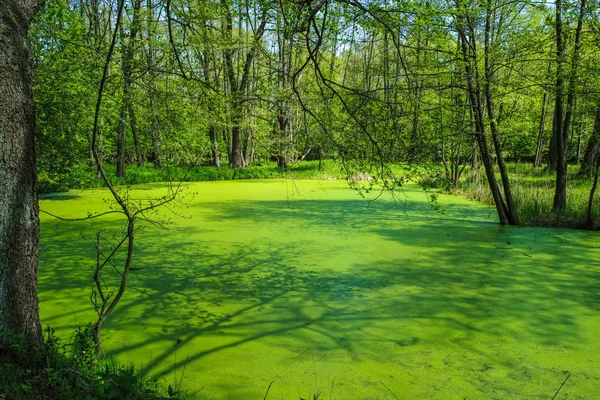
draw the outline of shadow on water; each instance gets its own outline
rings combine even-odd
[[[380,383],[411,398],[448,398],[468,395],[472,398],[550,398],[564,377],[565,370],[571,371],[575,389],[563,389],[574,398],[598,383],[600,374],[591,357],[593,330],[600,327],[600,261],[597,241],[579,232],[544,229],[503,228],[485,218],[487,210],[464,203],[447,205],[444,215],[437,213],[423,200],[367,202],[346,197],[342,199],[249,200],[207,201],[192,206],[193,219],[177,222],[167,231],[148,226],[137,234],[135,264],[126,298],[112,316],[105,334],[111,353],[142,361],[156,375],[167,378],[177,373],[174,358],[185,359],[188,378],[207,388],[206,398],[261,398],[270,380],[284,386],[271,392],[285,398],[315,386],[318,367],[324,378],[339,382],[332,398],[394,398]],[[91,241],[76,239],[103,229],[108,238],[115,222],[43,225],[41,288],[43,323],[60,326],[80,308],[56,311],[56,305],[74,293],[85,305],[94,253]]]
[[[49,193],[47,194],[40,194],[39,197],[40,200],[73,200],[78,198],[78,196],[74,194],[68,193]]]

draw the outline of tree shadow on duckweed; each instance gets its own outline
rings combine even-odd
[[[572,376],[559,394],[582,399],[600,385],[595,356],[600,349],[596,336],[600,323],[600,269],[598,239],[588,234],[567,230],[504,228],[486,219],[487,211],[467,204],[449,205],[444,214],[434,213],[425,201],[399,204],[388,201],[367,204],[361,200],[296,200],[290,201],[240,201],[207,202],[189,211],[195,218],[177,222],[167,231],[148,226],[138,234],[134,270],[125,299],[109,320],[105,338],[111,353],[142,364],[158,376],[169,379],[186,365],[186,385],[202,398],[262,398],[270,381],[269,398],[297,398],[297,393],[320,389],[325,398],[469,398],[550,398],[568,373]],[[44,323],[57,327],[70,326],[68,313],[55,308],[60,302],[78,295],[74,313],[85,303],[86,263],[91,266],[93,253],[73,239],[82,231],[109,230],[115,222],[100,224],[83,223],[45,227],[42,249],[41,295]]]

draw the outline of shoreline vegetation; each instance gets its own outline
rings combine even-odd
[[[600,202],[596,202],[592,210],[594,224],[591,228],[586,225],[586,209],[593,180],[591,176],[581,176],[577,174],[578,166],[570,165],[568,172],[567,209],[559,212],[553,210],[552,203],[554,193],[555,175],[542,167],[534,168],[528,163],[507,163],[509,173],[521,226],[533,226],[596,230],[600,230]],[[168,166],[158,169],[148,163],[141,167],[131,165],[127,167],[125,178],[117,178],[114,173],[115,166],[111,164],[105,166],[113,185],[131,185],[166,182],[187,182],[260,179],[289,179],[371,181],[373,174],[362,172],[348,174],[341,165],[333,160],[291,162],[286,168],[279,168],[275,162],[267,162],[237,170],[226,165],[218,167],[205,165],[188,167],[184,166]],[[482,168],[467,168],[457,185],[452,185],[445,177],[442,166],[436,164],[411,167],[395,165],[389,166],[391,174],[400,182],[410,180],[422,186],[435,199],[436,194],[441,192],[465,197],[493,207],[494,203]],[[93,173],[93,168],[89,167],[74,171],[57,182],[41,173],[38,186],[41,199],[52,198],[55,193],[65,192],[71,189],[85,189],[103,187],[105,183]]]

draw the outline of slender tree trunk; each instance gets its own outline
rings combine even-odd
[[[259,42],[264,34],[267,20],[267,7],[262,11],[262,18],[260,24],[256,29],[251,47],[245,57],[241,70],[241,77],[238,84],[236,77],[236,70],[233,64],[233,56],[231,48],[226,48],[224,52],[225,67],[230,87],[232,99],[232,125],[230,166],[235,169],[245,168],[245,164],[242,147],[242,124],[244,116],[243,107],[243,100],[247,94],[251,69]],[[221,0],[220,3],[225,15],[225,37],[233,43],[233,20],[228,0]],[[236,58],[239,61],[241,57]]]
[[[282,4],[280,0],[277,15],[277,33],[279,64],[277,69],[278,81],[279,97],[277,101],[277,112],[276,116],[278,129],[277,128],[276,146],[277,166],[280,168],[286,168],[288,163],[290,138],[290,121],[289,102],[284,97],[289,89],[289,80],[291,64],[291,56],[292,44],[291,35],[289,29],[285,29],[286,22]],[[333,74],[335,62],[335,53],[332,53],[332,58],[329,65],[330,69],[329,74]],[[334,35],[334,47],[337,39],[337,32]]]
[[[581,160],[581,152],[582,140],[583,120],[583,112],[581,112],[578,126],[577,135],[577,140],[576,159],[576,163],[579,163]]]
[[[563,36],[562,17],[562,0],[556,0],[555,5],[556,13],[555,30],[556,28],[557,61],[556,84],[554,127],[554,132],[556,140],[556,155],[557,159],[555,197],[554,198],[553,209],[557,211],[564,210],[566,206],[567,163],[566,160],[566,138],[563,130],[566,125],[563,125],[563,109],[564,87],[564,76],[565,72],[564,65],[566,55],[565,52],[565,45]]]
[[[557,116],[556,99],[555,104],[553,115],[552,130],[552,134],[549,145],[547,159],[548,157],[548,164],[546,168],[548,172],[556,172],[558,160],[557,139],[557,129],[559,129],[556,124],[557,124]]]
[[[220,165],[220,160],[218,144],[217,136],[215,127],[214,123],[211,122],[209,126],[209,136],[211,144],[212,156],[212,165],[219,167]]]
[[[127,104],[131,130],[134,143],[136,158],[136,162],[139,167],[143,166],[143,155],[141,149],[138,130],[137,129],[137,119],[136,119],[133,105],[131,99],[129,99]]]
[[[538,135],[535,157],[533,165],[534,168],[541,166],[542,157],[542,153],[544,145],[544,137],[543,139],[546,116],[547,104],[547,92],[544,91],[542,105]]]
[[[155,84],[156,80],[155,63],[155,55],[154,42],[156,39],[155,30],[153,25],[154,21],[153,0],[146,0],[147,18],[147,40],[148,44],[147,49],[147,63],[148,73],[149,97],[152,117],[151,126],[151,133],[152,149],[151,160],[153,163],[155,168],[162,168],[161,157],[161,149],[160,126],[156,103],[156,89]]]
[[[241,105],[235,105],[233,109],[232,121],[231,146],[231,153],[230,166],[234,169],[240,169],[244,167],[244,160],[242,152],[242,131],[241,127],[242,117]]]
[[[592,134],[587,144],[585,152],[580,165],[580,169],[577,175],[583,176],[591,174],[593,168],[594,160],[597,156],[600,145],[600,102],[597,104],[596,111],[594,129]]]
[[[555,122],[557,164],[556,169],[556,180],[553,210],[560,211],[566,209],[567,195],[567,172],[568,143],[570,124],[574,106],[575,92],[575,83],[579,57],[579,53],[586,0],[581,0],[572,59],[568,90],[567,89],[566,111],[563,118],[564,81],[565,75],[566,47],[566,41],[564,35],[562,21],[562,0],[556,0],[555,4],[556,20],[557,67],[556,90]]]
[[[27,29],[36,12],[43,5],[43,0],[11,1],[0,6],[0,81],[0,181],[2,185],[0,192],[0,332],[25,335],[25,340],[30,348],[43,345],[39,314],[37,290],[39,231],[35,146],[35,111],[32,88],[31,59]],[[13,336],[0,335],[0,346],[10,345]]]
[[[244,157],[246,167],[247,166],[251,164],[253,160],[254,148],[254,134],[252,126],[247,128],[246,143],[244,153]]]
[[[125,131],[126,105],[127,104],[123,103],[120,114],[120,118],[118,127],[117,144],[116,167],[116,176],[120,178],[124,178],[126,173],[125,172]]]
[[[586,0],[580,0],[580,8],[577,25],[575,33],[575,39],[573,53],[571,63],[571,69],[569,75],[569,83],[567,93],[567,98],[565,115],[563,123],[563,132],[565,147],[565,159],[568,154],[568,145],[567,145],[575,107],[575,93],[576,79],[578,71],[580,49],[584,15],[585,14]]]
[[[421,99],[423,87],[423,79],[417,76],[414,79],[413,86],[414,84],[413,93],[413,109],[410,144],[410,157],[412,161],[419,162],[423,151],[422,147],[421,128]],[[415,67],[420,70],[421,66],[421,42],[420,33],[417,33],[418,37],[417,38],[416,61]]]
[[[100,169],[103,168],[103,125],[101,122],[98,127],[98,134],[96,146],[96,153],[98,158],[97,161],[94,158],[94,165],[96,165],[96,170],[98,179],[102,179]],[[92,149],[92,158],[93,156],[94,151]]]
[[[137,129],[137,122],[135,116],[131,91],[133,82],[132,74],[135,42],[139,31],[139,17],[141,5],[141,0],[133,0],[133,9],[132,22],[126,45],[125,45],[122,64],[123,82],[123,107],[127,108],[136,157],[136,162],[138,166],[143,166],[143,156],[140,145],[139,136]]]
[[[510,223],[507,213],[507,209],[498,186],[493,167],[493,161],[487,143],[487,138],[484,119],[484,110],[481,98],[481,92],[478,81],[476,78],[478,65],[475,38],[471,36],[470,41],[466,33],[467,25],[467,19],[465,15],[458,15],[457,17],[459,24],[458,28],[459,38],[462,49],[462,54],[467,82],[469,99],[475,122],[475,136],[480,150],[481,158],[497,212],[500,224],[505,225]],[[459,0],[456,0],[457,9],[463,8]],[[472,27],[468,31],[473,32]]]
[[[491,88],[492,83],[494,78],[490,61],[491,41],[490,37],[492,29],[491,24],[492,4],[492,0],[487,1],[484,47],[485,89],[485,95],[488,114],[488,118],[497,160],[498,167],[500,171],[503,188],[505,196],[504,198],[506,203],[508,220],[511,225],[519,225],[516,207],[512,194],[508,175],[502,152],[497,121],[495,113],[494,104]]]
[[[151,89],[150,96],[150,101],[152,117],[151,126],[152,153],[152,160],[154,167],[158,169],[162,167],[161,158],[161,153],[160,126],[158,117],[158,113],[156,107],[156,99],[155,94],[153,89]]]
[[[600,157],[596,155],[596,160],[594,168],[594,179],[592,187],[590,191],[588,202],[586,224],[589,230],[594,228],[593,209],[594,198],[598,183],[598,179],[600,170]]]

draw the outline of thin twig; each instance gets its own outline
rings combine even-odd
[[[381,381],[380,382],[392,395],[396,400],[399,400],[399,398],[392,392],[390,388],[385,385],[386,384]]]
[[[556,392],[552,398],[552,400],[554,400],[568,379],[569,379],[570,375],[569,373]]]
[[[269,392],[272,385],[275,381],[271,381],[268,387],[263,400],[266,400]]]
[[[114,210],[103,212],[98,214],[88,215],[87,217],[75,218],[64,218],[41,209],[40,208],[40,212],[48,215],[61,221],[66,221],[70,222],[81,221],[97,218],[108,214],[116,213],[123,214],[123,212],[119,210]]]
[[[292,358],[292,359],[296,359],[300,357],[310,350],[310,349],[312,345],[313,344],[310,344],[307,349],[297,356]]]

